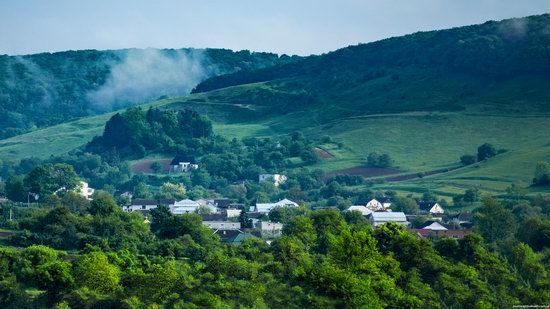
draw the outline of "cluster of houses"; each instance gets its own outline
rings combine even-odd
[[[130,213],[136,211],[143,213],[147,220],[150,211],[161,205],[168,207],[171,213],[177,215],[192,213],[197,213],[201,214],[203,220],[203,224],[210,228],[226,242],[239,242],[251,237],[260,238],[271,239],[282,236],[283,224],[278,222],[272,222],[267,220],[267,216],[271,210],[277,207],[299,207],[299,205],[291,200],[285,199],[272,203],[258,203],[246,214],[252,226],[251,228],[244,228],[238,218],[245,207],[243,204],[234,203],[229,199],[223,198],[221,199],[202,199],[194,201],[189,199],[185,199],[178,201],[171,199],[135,199],[131,201],[129,205],[123,206],[123,210]]]
[[[160,205],[164,205],[168,207],[171,213],[177,215],[189,213],[200,213],[204,224],[217,234],[226,242],[238,243],[249,238],[273,239],[282,235],[283,223],[269,221],[267,215],[274,209],[279,207],[286,208],[299,208],[298,204],[288,199],[284,199],[271,203],[258,203],[252,206],[246,214],[251,226],[243,227],[239,217],[246,206],[242,204],[234,203],[229,199],[222,198],[220,199],[202,199],[194,201],[189,199],[177,201],[173,199],[158,199],[154,200],[134,199],[128,206],[123,206],[123,210],[127,212],[140,211],[147,217],[150,211]],[[374,228],[389,222],[395,222],[404,226],[409,229],[418,237],[440,238],[445,236],[460,239],[470,233],[471,222],[471,213],[464,213],[453,216],[446,214],[442,206],[436,202],[432,203],[418,202],[421,215],[431,218],[419,227],[411,228],[411,223],[417,219],[418,215],[408,215],[402,212],[395,212],[391,210],[391,201],[387,198],[378,200],[373,198],[360,205],[349,206],[344,212],[356,211],[366,218],[370,224]]]
[[[431,202],[417,201],[419,207],[421,216],[430,216],[431,220],[426,221],[419,228],[411,228],[411,223],[419,216],[415,215],[408,215],[403,212],[394,212],[390,210],[391,202],[388,198],[384,198],[381,202],[376,199],[371,199],[363,205],[357,205],[351,206],[344,211],[357,211],[368,220],[373,228],[389,222],[395,222],[403,225],[408,228],[418,237],[427,237],[435,239],[443,237],[450,237],[460,239],[466,235],[471,233],[471,213],[462,213],[454,216],[450,216],[446,214],[442,206],[436,202]]]

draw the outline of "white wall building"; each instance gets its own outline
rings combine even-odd
[[[384,210],[385,209],[382,203],[375,199],[371,199],[366,205],[366,207],[373,211],[382,210]]]
[[[189,199],[185,199],[183,200],[175,202],[173,205],[170,205],[170,210],[173,214],[177,215],[180,214],[193,213],[200,207],[199,203]]]
[[[241,229],[241,224],[240,222],[222,221],[203,221],[202,223],[212,229]]]
[[[96,190],[90,187],[89,187],[88,183],[83,181],[80,181],[77,192],[82,196],[89,200],[92,200],[92,197],[95,191]]]
[[[409,226],[409,222],[407,220],[406,215],[402,212],[372,212],[368,217],[370,223],[372,227],[376,227],[380,225],[382,225],[388,222],[395,222],[403,225],[408,227]]]
[[[271,182],[276,186],[278,186],[283,183],[286,182],[287,178],[285,175],[277,174],[260,174],[259,177],[259,182],[262,182],[267,181]]]

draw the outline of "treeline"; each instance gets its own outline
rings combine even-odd
[[[204,144],[209,142],[200,139],[212,137],[213,133],[211,121],[207,117],[200,115],[196,112],[188,109],[177,111],[168,110],[164,111],[151,108],[145,111],[139,107],[128,109],[122,113],[117,113],[108,120],[102,136],[95,137],[86,147],[88,151],[101,154],[116,155],[123,158],[132,157],[142,158],[147,151],[152,152],[197,153],[202,150]]]
[[[89,93],[102,87],[110,76],[112,67],[123,62],[129,52],[138,53],[143,51],[134,49],[130,50],[97,51],[93,50],[73,51],[16,56],[0,55],[0,113],[4,116],[0,124],[0,138],[5,138],[27,132],[36,128],[49,126],[80,117],[95,114],[104,110],[95,110],[98,106],[90,103]],[[204,57],[202,65],[209,76],[261,68],[281,63],[295,61],[296,57],[280,57],[276,54],[252,52],[245,50],[236,52],[226,49],[207,49],[203,50],[185,49],[174,50],[165,49],[158,50],[158,54],[170,58],[179,53],[201,52]],[[117,108],[127,107],[119,104]]]
[[[372,43],[346,47],[324,55],[308,57],[295,62],[252,71],[242,71],[227,75],[213,77],[197,85],[193,92],[203,92],[235,85],[294,77],[305,77],[322,90],[324,85],[337,82],[341,78],[346,80],[350,87],[356,82],[360,82],[386,75],[393,75],[398,78],[393,69],[401,70],[407,67],[419,69],[434,68],[459,73],[463,73],[494,78],[503,78],[523,74],[544,74],[550,72],[550,62],[546,56],[550,40],[546,34],[547,28],[550,23],[550,14],[505,20],[498,22],[489,21],[483,24],[438,31],[422,32],[400,37],[387,39]]]
[[[89,204],[79,216],[62,204],[53,209],[33,211],[10,225],[23,231],[11,238],[10,242],[27,248],[20,250],[0,247],[0,304],[7,307],[142,307],[158,305],[168,307],[307,307],[340,308],[375,307],[391,308],[486,307],[502,307],[524,304],[542,305],[550,302],[548,264],[548,242],[535,250],[529,245],[515,241],[507,244],[507,253],[498,253],[488,249],[479,235],[469,235],[460,240],[446,238],[433,242],[427,239],[419,239],[399,225],[390,223],[373,230],[361,215],[352,212],[342,215],[338,210],[293,210],[291,216],[279,213],[285,223],[284,235],[268,245],[262,240],[249,239],[238,245],[224,245],[202,223],[197,214],[175,216],[162,206],[151,212],[151,224],[145,224],[142,214],[125,214],[109,196],[101,195]],[[489,216],[497,214],[488,209],[502,207],[497,201],[488,200],[480,214]],[[483,235],[482,223],[476,223]],[[491,244],[494,239],[484,238]]]

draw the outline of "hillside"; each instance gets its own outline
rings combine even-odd
[[[243,70],[250,70],[292,61],[297,57],[283,57],[270,53],[252,53],[248,51],[234,51],[222,49],[126,49],[102,51],[93,50],[73,51],[17,56],[0,55],[0,113],[4,116],[0,126],[0,138],[10,137],[35,129],[65,122],[79,117],[103,113],[127,106],[150,101],[162,96],[174,96],[187,94],[197,83],[208,77]]]
[[[322,161],[314,167],[328,171],[336,171],[365,165],[368,152],[388,153],[395,161],[395,166],[401,174],[427,173],[431,171],[458,168],[460,155],[474,154],[479,145],[488,142],[507,152],[484,162],[445,173],[406,181],[375,184],[375,188],[392,189],[408,192],[430,190],[449,196],[472,186],[478,186],[485,191],[501,194],[512,182],[527,186],[533,177],[535,164],[542,160],[550,161],[550,151],[547,137],[550,132],[550,79],[547,74],[550,69],[550,14],[440,31],[421,33],[345,48],[325,55],[309,57],[290,63],[254,71],[248,70],[209,79],[197,86],[192,95],[153,102],[153,106],[171,109],[190,108],[213,118],[215,131],[227,137],[260,136],[274,136],[299,130],[315,140],[334,157]],[[16,159],[32,155],[43,157],[62,153],[84,144],[101,131],[109,115],[88,118],[0,141],[0,159]],[[320,143],[324,136],[329,136],[343,147]],[[32,148],[40,145],[41,152],[32,152]]]

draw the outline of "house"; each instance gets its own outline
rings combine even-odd
[[[189,172],[189,171],[198,169],[198,165],[193,157],[190,157],[182,155],[177,155],[179,156],[174,157],[170,164],[170,168],[169,172],[173,173],[184,172]]]
[[[449,229],[437,221],[430,220],[430,221],[425,222],[422,228],[420,228],[426,230],[441,231],[445,231]]]
[[[222,229],[241,229],[241,223],[239,222],[225,221],[203,221],[202,224],[203,224],[210,228],[215,230]]]
[[[353,205],[355,206],[350,206],[348,209],[344,210],[344,212],[357,211],[361,213],[365,217],[372,213],[372,211],[365,206],[359,205]]]
[[[221,198],[223,199],[215,199],[213,200],[213,204],[216,208],[221,209],[225,209],[229,208],[231,204],[231,200],[226,198]]]
[[[419,205],[420,213],[428,214],[442,214],[444,213],[444,209],[442,208],[438,202],[430,202],[418,201],[417,203],[418,207]]]
[[[455,224],[465,228],[469,228],[473,226],[472,222],[473,216],[474,215],[470,212],[463,212],[452,218],[451,222]]]
[[[178,214],[193,213],[200,207],[199,203],[189,199],[185,199],[180,201],[175,202],[171,205],[170,206],[170,211],[174,214]],[[215,212],[215,207],[214,210]]]
[[[216,229],[213,234],[217,234],[220,237],[222,242],[227,243],[233,242],[233,241],[238,235],[243,234],[243,232],[237,229]]]
[[[131,201],[130,205],[124,206],[123,205],[123,210],[127,212],[140,211],[142,212],[147,211],[147,212],[151,210],[156,208],[159,205],[163,205],[169,207],[175,203],[175,199],[158,199],[154,200],[144,199],[135,199]]]
[[[274,203],[257,203],[255,206],[251,207],[251,212],[268,213],[273,209],[277,207],[296,208],[300,206],[296,203],[287,199],[283,199],[278,202]]]
[[[414,229],[412,230],[411,230],[416,236],[420,238],[427,237],[433,239],[438,239],[444,237],[449,237],[457,239],[461,239],[465,237],[466,235],[471,234],[471,230],[441,230],[419,229]]]
[[[282,223],[273,222],[267,221],[258,221],[254,226],[254,228],[260,229],[262,237],[269,238],[273,238],[278,237],[282,235],[283,225]]]
[[[384,210],[385,209],[382,203],[375,199],[371,199],[368,203],[367,201],[366,207],[371,210],[374,211]]]
[[[96,190],[90,187],[89,187],[88,183],[81,180],[77,188],[77,192],[88,200],[92,200],[92,197],[95,191]]]
[[[382,225],[388,222],[395,222],[403,225],[408,227],[409,223],[404,213],[402,212],[372,212],[372,213],[368,215],[368,219],[372,227],[376,227],[380,225]]]
[[[229,208],[224,211],[226,214],[228,218],[230,218],[239,217],[242,211],[241,209],[231,208]]]
[[[277,174],[260,174],[259,177],[259,181],[260,183],[266,181],[272,182],[276,187],[285,182],[286,182],[287,178],[285,175]]]

